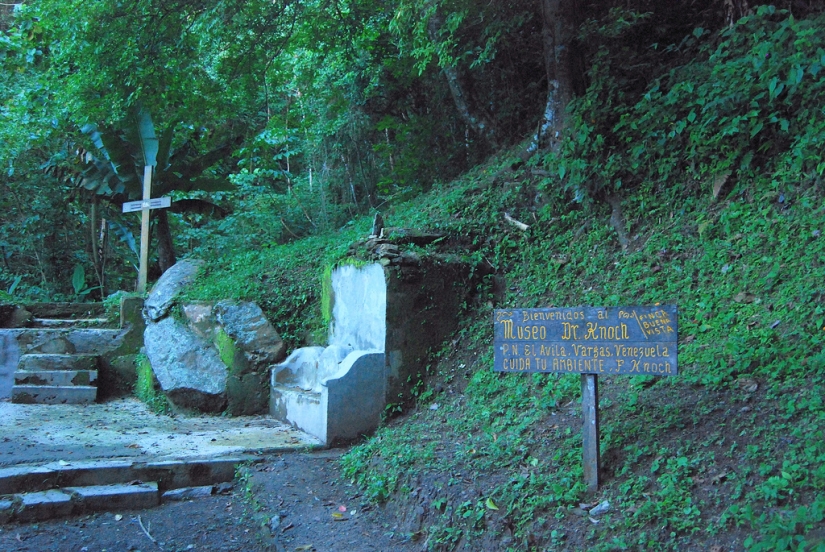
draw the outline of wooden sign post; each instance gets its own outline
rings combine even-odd
[[[123,213],[130,212],[141,211],[141,233],[139,274],[138,283],[136,291],[139,293],[145,293],[146,289],[148,269],[149,233],[149,210],[159,208],[168,208],[171,204],[171,199],[166,197],[151,199],[151,189],[152,165],[146,165],[144,169],[143,188],[143,197],[142,201],[138,201],[128,202],[123,204]]]
[[[600,462],[598,396],[598,375],[634,375],[667,376],[677,375],[677,308],[673,306],[645,306],[641,307],[588,307],[498,310],[494,311],[494,370],[500,372],[541,373],[581,373],[583,417],[584,477],[589,492],[598,491]]]

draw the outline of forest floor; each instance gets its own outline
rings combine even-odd
[[[165,503],[154,509],[99,513],[34,523],[14,523],[0,526],[0,550],[7,552],[66,552],[161,551],[171,552],[195,550],[259,552],[268,551],[329,551],[344,552],[421,550],[422,544],[405,539],[398,533],[395,518],[381,508],[365,504],[356,488],[341,478],[338,459],[344,450],[334,449],[314,452],[296,452],[264,456],[261,461],[240,470],[233,489],[224,493],[183,501]]]

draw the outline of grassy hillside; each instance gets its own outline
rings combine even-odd
[[[825,261],[823,188],[818,182],[788,183],[743,182],[714,199],[712,182],[675,187],[652,203],[643,192],[623,200],[630,245],[622,249],[609,222],[611,211],[608,206],[571,204],[562,193],[537,192],[544,175],[527,166],[511,171],[512,158],[504,154],[462,178],[385,214],[391,225],[440,228],[470,244],[462,254],[495,270],[464,314],[459,332],[434,354],[415,401],[376,434],[344,457],[345,472],[361,487],[367,500],[390,505],[409,521],[401,531],[435,549],[666,549],[681,550],[736,549],[771,550],[823,548],[825,511],[825,352],[825,308],[822,301]],[[671,378],[615,376],[601,378],[603,488],[597,497],[585,497],[581,462],[581,414],[578,376],[496,374],[492,372],[492,308],[590,305],[607,306],[672,303],[679,307],[679,376]],[[234,293],[257,289],[277,322],[307,334],[320,322],[318,299],[323,265],[345,254],[347,242],[368,233],[369,220],[360,220],[341,233],[274,249],[252,262],[236,259],[214,274],[216,281],[245,282]],[[279,304],[312,305],[315,316],[292,321]],[[608,515],[591,519],[579,506],[606,500],[612,505]],[[524,232],[504,221],[505,210],[531,226]],[[201,291],[225,295],[233,293],[206,280]]]
[[[343,464],[371,500],[386,501],[409,516],[408,532],[435,549],[646,549],[707,550],[716,544],[724,549],[791,549],[822,542],[825,505],[825,410],[823,405],[825,316],[822,304],[825,248],[821,235],[823,217],[822,188],[812,183],[779,189],[749,181],[716,201],[709,183],[688,194],[675,191],[652,204],[640,193],[624,201],[630,245],[619,247],[607,207],[578,208],[553,200],[531,212],[524,202],[535,197],[534,179],[526,168],[496,185],[493,165],[430,195],[425,203],[430,222],[473,237],[482,246],[468,254],[491,264],[504,279],[503,296],[484,298],[467,311],[460,330],[434,357],[413,414],[390,422],[377,435],[351,452]],[[672,378],[615,376],[601,378],[603,488],[597,497],[584,496],[579,376],[496,374],[492,372],[492,308],[592,305],[609,306],[672,303],[679,307],[679,376]],[[578,505],[609,500],[612,512],[593,522]],[[522,213],[532,227],[524,233],[503,221],[503,211]]]
[[[695,57],[631,95],[613,76],[621,59],[607,52],[592,73],[589,90],[572,105],[570,134],[561,152],[517,162],[519,149],[502,153],[453,182],[435,185],[428,193],[383,209],[387,225],[440,229],[452,236],[454,251],[488,275],[463,313],[457,333],[434,353],[413,399],[388,408],[386,425],[344,457],[343,467],[367,500],[396,510],[404,521],[398,532],[435,550],[825,550],[825,304],[825,209],[823,195],[825,116],[822,107],[825,59],[822,17],[801,20],[767,9],[710,39],[698,28]],[[492,309],[517,307],[646,305],[659,303],[679,306],[679,375],[672,378],[613,376],[601,378],[603,484],[598,496],[586,496],[582,477],[580,384],[578,376],[497,374],[492,371]],[[199,297],[244,297],[258,299],[293,346],[314,339],[321,327],[320,291],[323,269],[346,255],[350,242],[367,235],[371,221],[364,217],[332,234],[221,259],[193,293]],[[587,507],[608,500],[609,513],[591,518]],[[523,231],[505,220],[505,213],[530,227]]]

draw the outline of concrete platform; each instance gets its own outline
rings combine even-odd
[[[83,405],[35,405],[0,402],[0,466],[120,458],[153,462],[178,459],[212,458],[248,453],[285,451],[320,446],[319,440],[267,416],[251,416],[228,418],[217,416],[189,417],[156,415],[136,399],[127,398],[108,402]]]
[[[255,461],[259,453],[295,450],[319,447],[318,440],[266,416],[225,418],[220,416],[176,417],[154,414],[142,403],[134,399],[120,399],[111,402],[82,405],[29,405],[0,401],[0,524],[11,521],[30,522],[101,510],[149,508],[158,505],[162,493],[179,488],[205,486],[232,481],[238,464]]]

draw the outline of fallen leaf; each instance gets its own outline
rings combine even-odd
[[[492,499],[493,498],[487,498],[485,502],[485,505],[488,509],[493,510],[499,510],[499,508]]]
[[[738,303],[753,303],[756,298],[753,294],[748,293],[744,292],[741,292],[735,296],[733,300]]]
[[[295,552],[305,552],[314,550],[314,546],[312,544],[308,544],[306,545],[302,545],[295,548]]]
[[[600,522],[600,521],[592,517],[589,517],[589,520],[594,524],[599,524]]]
[[[723,472],[723,473],[715,475],[711,478],[711,482],[714,486],[722,482],[721,481],[727,478],[729,474],[727,473],[729,472]]]
[[[135,449],[140,448],[140,445],[134,443],[132,444],[126,445],[126,449],[127,448]]]
[[[339,512],[346,512],[347,510],[346,506],[344,505],[340,505],[338,508]]]
[[[713,198],[717,199],[722,188],[727,181],[731,173],[729,172],[725,172],[716,176],[714,180],[713,187]]]
[[[344,518],[344,514],[339,512],[334,512],[331,514],[334,520],[340,520]]]
[[[754,379],[748,378],[740,378],[737,382],[738,386],[747,393],[751,393],[755,392],[758,388],[758,383]]]
[[[116,514],[114,517],[115,520],[117,521],[121,521],[123,519],[123,515],[119,514]]]
[[[60,460],[59,459],[58,464],[62,466],[66,466],[70,465],[70,462],[64,461],[65,460]]]

